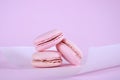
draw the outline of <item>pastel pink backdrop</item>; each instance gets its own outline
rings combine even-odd
[[[88,47],[95,46],[99,46],[115,44],[120,43],[120,1],[118,0],[58,0],[9,0],[0,0],[0,46],[32,46],[33,39],[38,35],[47,31],[54,29],[59,29],[64,32],[67,38],[68,38],[78,45],[85,53],[87,51]]]

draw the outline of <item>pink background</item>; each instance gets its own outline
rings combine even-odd
[[[59,29],[64,32],[67,38],[68,38],[78,45],[83,51],[87,51],[88,47],[95,46],[100,46],[113,44],[120,43],[120,0],[58,0],[31,0],[0,0],[0,46],[27,46],[32,45],[33,39],[38,35],[47,31],[54,29]]]
[[[32,46],[33,40],[36,36],[50,30],[55,29],[59,29],[64,32],[67,38],[68,38],[78,45],[83,51],[85,53],[87,52],[89,47],[95,46],[99,46],[115,44],[120,43],[120,0],[0,0],[0,46]],[[118,76],[120,78],[118,75],[120,70],[120,67],[119,69],[115,69],[111,72],[112,71],[106,71],[106,72],[88,75],[77,78],[70,78],[73,79],[88,79],[88,78],[96,80],[106,79],[110,79],[113,80],[112,78],[116,79],[117,80]]]

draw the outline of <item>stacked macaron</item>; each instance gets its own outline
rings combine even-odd
[[[54,30],[50,31],[39,36],[35,39],[34,43],[36,50],[37,51],[33,54],[32,59],[32,65],[35,67],[53,67],[62,65],[62,60],[61,56],[62,57],[71,64],[74,65],[79,65],[81,61],[82,58],[82,54],[80,50],[70,41],[65,38],[64,37],[62,32],[58,30]],[[52,50],[46,50],[52,47],[55,46],[56,46],[57,50],[56,51]]]

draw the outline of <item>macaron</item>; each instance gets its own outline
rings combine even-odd
[[[42,51],[56,45],[57,44],[63,40],[63,33],[61,31],[57,30],[54,30],[50,31],[41,35],[40,35],[34,40],[34,44],[37,51]]]
[[[32,63],[32,65],[35,67],[42,67],[40,68],[44,67],[42,68],[47,67],[53,67],[60,66],[62,63],[62,61],[60,53],[56,51],[48,50],[47,51],[41,52],[37,52],[32,55],[32,60],[33,58]]]
[[[63,58],[69,62],[70,63],[74,65],[80,65],[82,57],[82,53],[80,49],[78,49],[78,47],[70,41],[66,39],[63,39],[63,41],[56,45],[58,51],[62,54]]]

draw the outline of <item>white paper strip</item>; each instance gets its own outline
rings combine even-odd
[[[92,71],[108,68],[118,66],[120,66],[120,44],[116,44],[116,45],[105,46],[101,47],[93,47],[89,49],[89,51],[86,63],[85,64],[83,68],[82,66],[82,70],[81,68],[80,73],[91,72]]]
[[[89,51],[86,63],[83,65],[75,67],[77,66],[63,66],[55,68],[38,69],[33,68],[31,65],[31,56],[35,51],[34,47],[28,47],[24,46],[18,47],[0,47],[0,51],[3,53],[10,63],[14,64],[17,68],[18,69],[9,69],[11,68],[7,69],[0,69],[0,79],[5,78],[6,78],[7,75],[10,79],[11,78],[15,75],[21,75],[21,76],[19,77],[24,76],[23,78],[24,78],[26,77],[33,78],[35,76],[40,77],[56,77],[72,75],[84,73],[98,70],[110,67],[112,67],[120,65],[120,44],[115,44],[117,45],[113,45],[101,47],[93,47],[89,49]],[[14,72],[11,74],[9,73]],[[5,74],[2,73],[4,72]],[[23,73],[25,74],[20,74]],[[34,71],[34,75],[33,74]],[[28,75],[25,75],[26,74]]]

